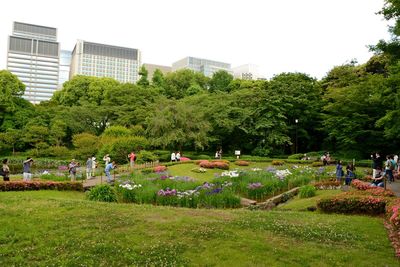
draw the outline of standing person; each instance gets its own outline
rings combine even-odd
[[[5,159],[1,162],[3,163],[2,167],[2,171],[3,181],[10,181],[9,176],[10,170],[8,164],[8,159]]]
[[[326,165],[330,165],[329,164],[331,160],[330,154],[331,153],[327,152],[326,157]]]
[[[87,179],[91,179],[92,165],[92,157],[88,157],[87,161],[86,162],[86,177]]]
[[[91,172],[92,177],[95,177],[96,175],[96,168],[97,166],[96,157],[92,156],[92,174]]]
[[[171,153],[171,161],[174,162],[176,161],[176,155],[174,151]]]
[[[112,162],[106,165],[105,169],[105,173],[107,178],[107,182],[109,183],[113,180],[112,179],[110,171],[116,167],[115,161],[112,161]]]
[[[386,158],[385,169],[385,173],[389,180],[389,183],[394,182],[393,170],[395,169],[395,164],[393,158],[393,156],[389,155]]]
[[[107,154],[103,157],[103,161],[105,161],[105,166],[106,166],[110,163],[111,159],[110,160],[109,154]]]
[[[133,150],[128,156],[128,157],[130,161],[130,168],[133,168],[134,167],[135,159],[136,161],[136,156]]]
[[[343,161],[339,160],[336,166],[336,178],[339,183],[341,183],[341,180],[344,175],[343,169],[342,162]]]
[[[71,181],[74,182],[76,181],[76,176],[77,168],[79,164],[76,161],[75,163],[75,159],[72,159],[72,160],[69,164],[68,166],[70,175],[71,177]]]
[[[373,171],[372,178],[375,179],[378,173],[378,169],[381,169],[382,165],[381,167],[382,161],[379,153],[373,153],[371,156],[373,163]]]
[[[179,163],[181,156],[181,155],[179,151],[176,153],[176,161],[178,161]]]
[[[355,173],[354,175],[355,168],[353,164],[351,163],[349,163],[346,168],[346,176],[345,183],[346,185],[350,185],[352,181],[353,178],[355,178]]]
[[[215,159],[219,159],[219,150],[217,150],[215,154]]]
[[[30,181],[32,179],[31,168],[31,167],[33,163],[33,159],[30,157],[28,157],[23,163],[23,181]]]

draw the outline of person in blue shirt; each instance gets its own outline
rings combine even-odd
[[[116,167],[115,161],[112,161],[112,162],[106,165],[105,169],[105,173],[107,177],[107,182],[109,182],[109,184],[112,180],[110,171]]]

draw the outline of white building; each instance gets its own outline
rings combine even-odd
[[[260,75],[259,72],[259,68],[257,65],[251,64],[246,64],[234,68],[232,69],[234,74],[234,77],[239,79],[248,80],[259,80],[266,79]]]
[[[72,53],[71,51],[63,50],[61,50],[60,53],[59,72],[59,88],[62,88],[63,83],[69,80],[70,66],[71,65]]]
[[[100,77],[108,77],[113,78],[121,82],[135,83],[139,78],[139,71],[141,59],[140,58],[140,53],[138,49],[128,48],[108,45],[88,42],[79,39],[73,50],[70,73],[70,78],[76,75],[82,75]]]
[[[49,27],[17,22],[13,22],[12,36],[9,36],[7,58],[7,69],[14,74],[25,84],[26,88],[23,97],[32,103],[36,104],[42,101],[49,100],[58,86],[59,68],[59,44],[57,41],[57,29]]]
[[[228,73],[232,73],[231,68],[231,64],[227,63],[219,62],[217,61],[204,59],[191,57],[186,57],[182,59],[173,63],[172,66],[172,71],[174,71],[182,69],[188,69],[199,72],[203,73],[204,75],[208,77],[212,77],[213,73],[214,73],[221,70],[227,71]]]

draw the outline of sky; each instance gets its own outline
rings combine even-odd
[[[188,0],[112,0],[68,0],[7,0],[1,3],[0,14],[0,69],[6,69],[7,43],[12,31],[12,22],[16,21],[58,28],[58,40],[63,50],[72,50],[77,39],[93,42],[140,49],[142,54],[142,62],[163,65],[170,65],[174,62],[187,56],[192,56],[230,63],[233,67],[245,64],[254,64],[259,66],[260,72],[266,79],[283,72],[302,72],[319,79],[325,76],[330,69],[355,59],[360,63],[365,63],[372,55],[367,46],[375,44],[381,39],[389,39],[387,28],[388,22],[376,14],[383,6],[384,0]]]

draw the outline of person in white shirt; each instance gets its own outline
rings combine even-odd
[[[174,162],[176,161],[176,156],[175,152],[172,152],[171,155],[171,161]]]
[[[180,161],[181,156],[179,150],[176,154],[176,161]]]

